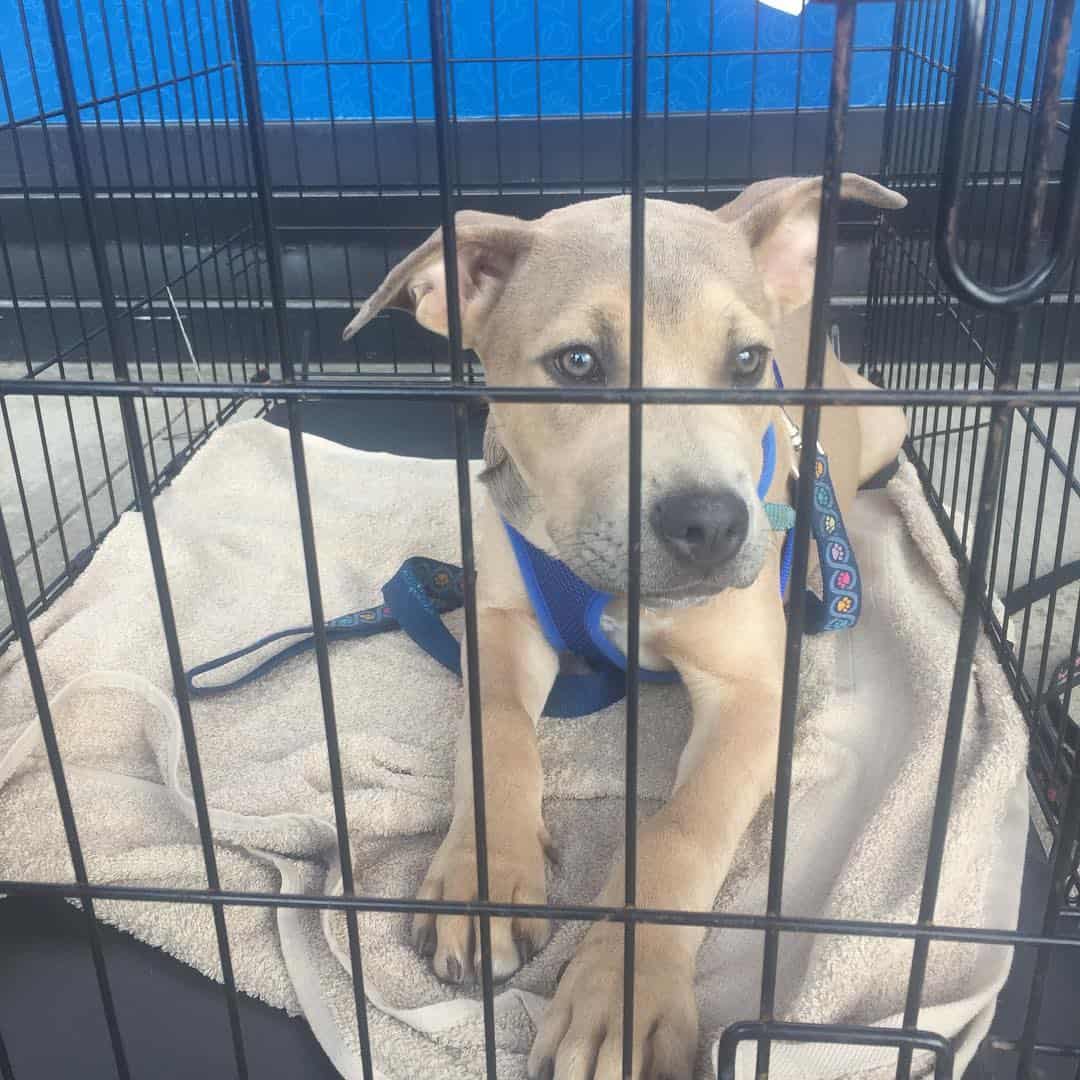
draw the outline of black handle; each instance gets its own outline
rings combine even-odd
[[[1018,280],[1002,285],[987,285],[972,278],[960,264],[957,254],[959,231],[958,199],[965,179],[962,167],[976,98],[985,32],[986,0],[961,0],[959,15],[961,22],[955,85],[949,108],[943,148],[936,234],[936,260],[942,277],[958,298],[983,309],[1000,310],[1023,306],[1044,296],[1075,254],[1080,210],[1080,186],[1077,182],[1080,160],[1080,114],[1075,103],[1064,162],[1062,195],[1057,225],[1047,259]],[[1021,236],[1035,231],[1041,209],[1041,194],[1046,182],[1048,152],[1055,125],[1072,19],[1073,0],[1054,0],[1041,95],[1033,108],[1034,141],[1026,173],[1031,183],[1020,225]],[[1080,78],[1073,101],[1080,102]]]

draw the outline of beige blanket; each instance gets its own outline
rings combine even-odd
[[[785,884],[786,913],[912,921],[916,915],[958,626],[957,572],[908,467],[882,492],[862,494],[848,524],[866,580],[865,611],[856,632],[808,640]],[[34,625],[92,881],[201,888],[205,881],[142,523],[128,513],[75,584]],[[220,432],[156,503],[186,666],[310,620],[286,433],[254,420]],[[309,653],[243,690],[193,704],[223,886],[229,888],[315,892],[336,887],[331,795],[315,664]],[[452,731],[463,698],[457,681],[400,634],[331,645],[331,658],[357,885],[364,894],[411,897],[448,819]],[[380,586],[410,553],[458,561],[453,464],[360,453],[310,437],[307,446],[325,601],[329,617],[376,602]],[[987,643],[981,642],[969,706],[938,910],[944,923],[1011,927],[1016,917],[1026,824],[1024,729]],[[482,1019],[477,998],[442,987],[408,945],[405,916],[372,914],[359,917],[375,1062],[381,1078],[482,1076]],[[302,1012],[342,1076],[360,1076],[343,919],[310,911],[242,907],[227,912],[237,980],[242,990],[293,1013]],[[590,902],[621,839],[623,772],[622,708],[584,719],[542,721],[540,737],[547,788],[545,816],[563,856],[548,885],[553,902]],[[778,1003],[785,1019],[897,1025],[903,1003],[911,942],[787,933],[781,939]],[[15,647],[0,658],[0,878],[71,880],[71,871],[23,664]],[[961,1069],[987,1029],[1010,962],[1010,949],[935,943],[931,949],[921,1025],[957,1039]],[[711,1076],[714,1041],[728,1022],[757,1015],[762,935],[724,930],[709,935],[701,952],[698,987],[703,1029],[699,1072]],[[570,924],[496,998],[500,1078],[521,1078],[535,1021],[583,927]],[[209,908],[155,903],[104,902],[99,915],[215,978],[220,970]],[[687,702],[679,687],[643,687],[640,788],[647,815],[668,792],[687,727]],[[891,1075],[888,1051],[778,1046],[773,1076],[802,1079]],[[747,835],[717,906],[760,913],[765,903],[769,816],[764,808]]]

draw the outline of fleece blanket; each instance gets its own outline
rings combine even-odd
[[[916,917],[958,628],[959,580],[911,468],[906,465],[885,490],[861,493],[848,524],[866,581],[865,610],[856,631],[808,640],[805,651],[784,898],[787,914],[911,921]],[[33,624],[91,880],[134,885],[204,888],[205,877],[142,522],[134,512],[121,519],[81,578]],[[221,431],[156,502],[185,664],[189,667],[310,619],[287,434],[263,421],[247,421]],[[227,889],[322,893],[338,890],[331,792],[316,666],[310,652],[235,693],[194,702],[194,716],[222,883]],[[332,673],[357,890],[388,898],[413,896],[449,818],[454,722],[463,702],[459,682],[399,633],[331,645]],[[410,553],[459,560],[453,464],[362,453],[310,437],[306,441],[326,612],[331,617],[377,602],[380,587]],[[943,924],[1015,926],[1026,827],[1025,730],[986,641],[975,663],[938,906]],[[483,1075],[483,1025],[478,993],[440,985],[409,944],[407,915],[375,913],[359,916],[374,1062],[380,1078],[469,1078]],[[241,907],[226,912],[240,990],[306,1019],[343,1077],[361,1076],[344,918],[316,911]],[[562,857],[547,881],[551,901],[580,904],[594,899],[622,835],[623,709],[620,705],[582,720],[543,720],[539,736],[546,781],[545,817]],[[789,933],[781,936],[777,1013],[791,1020],[898,1025],[912,946],[909,941]],[[23,661],[14,646],[0,660],[0,879],[71,881],[72,872]],[[988,1028],[1012,956],[1007,948],[935,942],[930,953],[920,1025],[955,1039],[961,1069]],[[702,1025],[698,1073],[713,1075],[716,1039],[728,1023],[757,1015],[763,936],[746,930],[709,933],[701,951],[697,986]],[[585,927],[564,923],[549,944],[496,995],[496,1034],[501,1078],[520,1078],[538,1018]],[[100,917],[217,979],[221,974],[210,909],[159,903],[100,902]],[[682,687],[646,685],[641,692],[640,813],[651,813],[670,790],[689,722]],[[878,1049],[778,1046],[772,1075],[800,1080],[890,1076],[895,1054]],[[762,912],[765,905],[770,808],[765,806],[746,835],[716,906],[731,911]],[[739,1075],[753,1075],[749,1051],[739,1058]]]

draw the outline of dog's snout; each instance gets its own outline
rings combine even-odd
[[[717,567],[731,560],[742,546],[748,534],[750,513],[746,501],[732,490],[700,490],[675,494],[659,500],[654,506],[651,515],[653,527],[659,536],[680,560],[704,567]]]

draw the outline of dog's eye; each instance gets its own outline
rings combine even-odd
[[[567,378],[579,382],[596,382],[601,381],[603,374],[601,367],[593,353],[585,348],[576,346],[563,351],[554,358],[554,366],[557,372]]]
[[[732,359],[732,366],[734,377],[741,382],[755,382],[761,377],[768,358],[768,350],[760,346],[753,346],[736,351]]]

